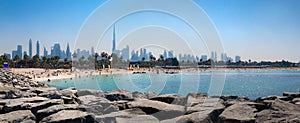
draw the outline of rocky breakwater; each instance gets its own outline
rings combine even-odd
[[[183,123],[191,122],[218,123],[245,122],[243,123],[266,122],[300,122],[300,92],[291,93],[286,91],[282,96],[274,96],[262,97],[255,100],[250,100],[246,97],[229,96],[211,97],[204,93],[190,93],[186,96],[175,94],[166,94],[158,95],[152,92],[131,92],[121,89],[109,92],[103,92],[99,90],[77,90],[74,88],[70,88],[62,90],[48,86],[39,82],[33,81],[28,77],[14,74],[6,70],[0,69],[0,121],[5,123],[18,122],[30,123],[39,122],[43,123],[46,122],[55,123],[60,122],[95,123],[97,122],[102,123],[106,122],[115,123],[138,123],[142,122]]]

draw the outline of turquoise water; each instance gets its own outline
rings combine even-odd
[[[295,92],[300,90],[300,71],[296,70],[230,70],[228,71],[220,71],[198,72],[186,72],[175,74],[163,74],[165,73],[158,74],[154,73],[140,74],[124,74],[102,75],[78,78],[59,80],[53,80],[52,82],[48,83],[49,85],[61,88],[75,87],[79,89],[97,89],[105,91],[111,91],[116,89],[121,88],[131,91],[139,91],[143,92],[148,91],[153,91],[160,94],[169,93],[177,93],[185,95],[189,92],[207,92],[211,95],[218,95],[218,93],[241,96],[248,96],[251,100],[262,96],[277,95],[282,95],[283,92],[288,91]]]

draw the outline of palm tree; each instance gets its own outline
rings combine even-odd
[[[26,53],[25,55],[24,53],[23,60],[25,60],[25,65],[28,69],[29,66],[28,65],[29,58],[30,59],[28,55]]]
[[[18,63],[20,60],[20,58],[17,54],[13,59],[14,63],[15,61],[14,67],[18,67]]]

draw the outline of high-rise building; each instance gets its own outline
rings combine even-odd
[[[22,45],[18,45],[17,48],[17,54],[21,59],[23,55],[22,54]]]
[[[241,57],[240,56],[236,56],[235,58],[235,62],[240,62],[241,61]]]
[[[95,55],[95,52],[94,47],[91,47],[91,55]]]
[[[71,60],[71,54],[69,46],[69,42],[67,45],[66,54],[66,56],[65,57],[69,60]]]
[[[127,44],[126,48],[123,48],[121,53],[123,60],[126,60],[124,61],[129,60],[129,47]]]
[[[29,57],[32,58],[32,41],[30,37],[29,42]]]
[[[202,61],[207,61],[208,60],[207,57],[208,59],[207,55],[202,55],[201,57]]]
[[[173,55],[173,51],[171,50],[169,51],[168,52],[168,58],[173,58],[174,56]]]
[[[211,58],[209,58],[213,61],[217,61],[217,53],[215,52],[211,52]]]
[[[36,55],[40,56],[40,46],[39,41],[37,41],[36,46]]]
[[[7,59],[11,59],[11,54],[5,53],[4,52],[4,57],[5,55]]]
[[[48,52],[44,46],[44,56],[47,57],[48,57]]]
[[[167,60],[167,52],[168,51],[164,50],[164,56],[163,54],[165,60],[166,58]]]
[[[228,61],[228,58],[226,53],[222,53],[221,56],[221,61],[226,62]]]
[[[116,39],[115,30],[115,26],[114,24],[113,30],[113,34],[112,47],[112,53],[114,53],[116,49]]]
[[[58,43],[54,44],[54,45],[51,50],[51,57],[58,56],[60,57],[61,53],[60,45],[61,44]]]

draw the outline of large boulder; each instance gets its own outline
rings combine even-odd
[[[150,115],[135,115],[137,116],[133,116],[129,118],[117,117],[116,120],[117,123],[159,123],[159,120],[156,118]]]
[[[21,105],[21,108],[24,109],[30,110],[34,113],[35,113],[39,110],[47,108],[54,105],[58,105],[63,104],[63,100],[59,99],[53,99],[48,101],[37,103],[25,103]]]
[[[255,121],[255,112],[258,111],[254,108],[246,104],[241,104],[237,103],[225,109],[219,117],[220,122],[225,123],[238,123],[242,122],[249,123],[254,123]]]
[[[42,119],[41,123],[57,123],[61,122],[70,123],[91,123],[95,122],[95,120],[94,116],[91,115],[86,112],[84,112],[77,110],[62,110],[43,119]]]
[[[34,123],[35,121],[35,116],[32,114],[30,110],[21,110],[17,111],[14,111],[9,113],[3,114],[0,115],[0,122],[3,123],[17,123],[21,122]]]
[[[25,109],[21,106],[25,103],[37,103],[45,101],[46,101],[50,100],[48,98],[38,97],[34,97],[30,98],[22,98],[14,99],[0,100],[0,105],[4,105],[3,106],[2,112],[6,113],[12,111]]]
[[[287,102],[277,99],[271,103],[271,104],[270,108],[262,111],[257,114],[256,118],[256,122],[300,122],[300,106]]]
[[[81,96],[78,98],[80,103],[80,105],[84,106],[84,108],[85,108],[87,112],[93,113],[97,115],[107,114],[113,112],[118,111],[119,109],[118,107],[113,105],[113,102],[110,101],[105,98],[101,97],[97,97],[93,95],[87,95],[85,96]]]
[[[218,110],[213,110],[209,109],[207,110],[203,110],[199,112],[195,112],[191,114],[184,115],[171,119],[169,119],[161,121],[161,123],[212,123],[217,122],[217,119],[218,115],[222,112]]]
[[[189,107],[195,105],[200,104],[198,103],[203,103],[203,102],[208,96],[208,94],[206,93],[189,93],[186,97],[186,101],[185,106]]]
[[[64,104],[60,105],[56,105],[49,107],[45,109],[38,110],[36,114],[36,116],[37,122],[38,122],[44,118],[48,116],[63,110],[78,110],[80,109],[78,105],[74,104]]]
[[[82,89],[77,91],[77,95],[80,96],[92,95],[98,97],[105,97],[105,93],[100,90],[96,90],[86,89]]]
[[[140,99],[135,101],[129,102],[128,103],[128,107],[131,108],[138,108],[140,109],[147,114],[151,114],[152,115],[160,120],[168,119],[176,117],[184,114],[185,112],[184,106],[169,104],[163,102],[151,100],[145,99]]]
[[[300,92],[284,92],[283,95],[284,96],[295,98],[300,97]]]
[[[111,101],[126,100],[131,100],[133,99],[132,94],[131,92],[121,89],[117,89],[119,90],[115,90],[110,92],[105,93],[105,97],[109,100]]]
[[[219,99],[220,98],[207,98],[203,100],[203,102],[191,107],[186,107],[186,114],[190,114],[195,112],[199,112],[209,110],[217,110],[222,112],[223,111],[225,107],[224,106]]]
[[[164,94],[160,95],[150,98],[150,100],[154,100],[164,102],[169,104],[184,105],[186,101],[186,98],[181,95],[177,94]]]

